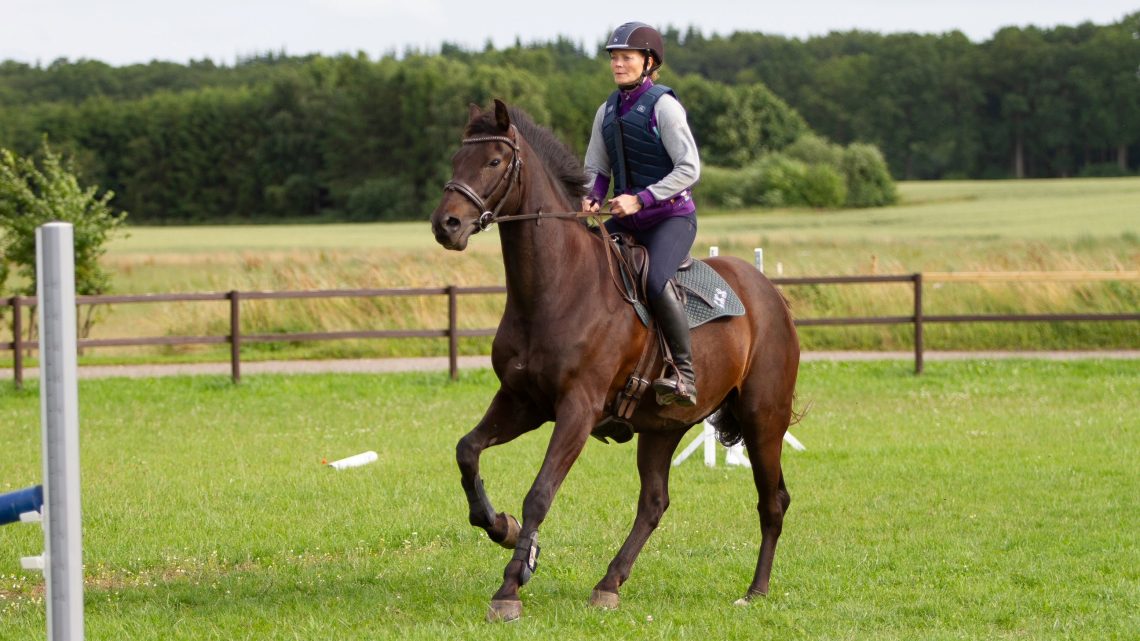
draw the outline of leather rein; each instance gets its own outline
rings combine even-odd
[[[513,154],[506,171],[486,198],[481,197],[470,185],[458,180],[450,180],[444,187],[444,191],[455,191],[467,198],[482,214],[472,223],[484,232],[494,223],[535,220],[546,218],[587,218],[599,215],[587,212],[539,212],[532,214],[500,215],[500,211],[516,185],[521,184],[521,168],[523,163],[520,148],[514,137],[490,135],[466,138],[461,141],[463,145],[502,142],[511,147]],[[494,196],[506,183],[506,189],[493,209],[487,204],[487,200]],[[511,124],[511,132],[516,129]]]
[[[465,138],[460,142],[464,145],[501,142],[511,147],[513,155],[505,172],[485,199],[478,194],[471,186],[462,181],[452,180],[446,183],[444,191],[455,191],[467,198],[482,214],[471,223],[481,231],[486,231],[492,224],[499,223],[535,220],[540,224],[542,219],[568,218],[599,218],[606,214],[586,212],[539,212],[531,214],[499,215],[499,213],[515,186],[521,184],[521,168],[523,163],[519,144],[513,136],[488,135]],[[602,230],[600,238],[606,246],[606,257],[607,267],[615,286],[624,300],[631,305],[636,300],[629,296],[620,282],[614,266],[615,259],[621,261],[620,253],[613,241],[608,239],[599,220],[598,225]],[[499,191],[505,182],[506,188],[493,209],[486,202]],[[509,132],[518,134],[516,128],[511,124]]]

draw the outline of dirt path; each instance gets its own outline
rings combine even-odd
[[[425,358],[350,359],[346,360],[242,362],[240,370],[243,376],[267,373],[290,374],[335,373],[378,373],[420,371],[447,371],[449,360],[445,357]],[[110,366],[84,366],[79,369],[80,379],[121,377],[128,378],[193,375],[230,375],[230,363],[124,365]],[[1028,351],[946,352],[924,352],[924,361],[938,361],[980,359],[1033,359],[1061,361],[1089,359],[1140,359],[1140,350],[1033,352]],[[803,361],[829,360],[833,361],[914,360],[913,352],[842,352],[806,352],[801,356]],[[460,371],[491,367],[490,356],[465,356],[459,358],[458,366]],[[34,380],[40,375],[37,368],[29,368],[24,371],[24,380]],[[9,368],[0,371],[0,380],[11,380],[14,372]]]

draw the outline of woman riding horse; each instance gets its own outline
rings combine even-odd
[[[688,256],[696,235],[696,209],[690,189],[699,179],[700,163],[696,144],[687,123],[685,111],[670,88],[653,83],[664,60],[664,42],[657,30],[641,22],[629,22],[615,29],[607,44],[613,78],[618,87],[597,111],[584,162],[590,191],[583,199],[584,211],[598,212],[613,180],[614,197],[606,202],[613,217],[605,223],[609,233],[624,232],[646,247],[650,258],[645,295],[672,355],[672,373],[652,383],[660,403],[694,406],[697,395],[688,322],[678,291],[670,282],[682,261]]]

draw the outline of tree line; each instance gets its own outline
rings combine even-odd
[[[236,220],[372,220],[422,217],[436,202],[471,101],[486,105],[495,96],[519,105],[581,153],[596,109],[612,88],[603,52],[561,38],[553,42],[474,51],[446,44],[436,53],[409,52],[381,57],[257,55],[229,66],[203,61],[113,67],[97,61],[56,61],[45,66],[0,62],[0,146],[24,155],[37,152],[46,133],[53,147],[69,155],[83,178],[115,193],[113,206],[130,211],[134,223]],[[975,45],[959,33],[937,35],[842,33],[802,40],[742,32],[725,37],[667,30],[668,62],[662,80],[675,88],[686,107],[706,165],[759,177],[758,166],[779,168],[783,180],[811,179],[815,189],[784,185],[780,194],[758,192],[758,204],[798,202],[786,194],[828,192],[828,204],[842,203],[843,194],[867,194],[863,186],[837,186],[834,181],[871,172],[883,156],[898,178],[1053,176],[1134,171],[1140,159],[1140,44],[1129,30],[1140,21],[1138,14],[1110,26],[1004,29],[989,41]],[[804,164],[823,156],[831,159],[831,175]],[[847,157],[863,164],[852,168],[831,143],[856,147]],[[861,199],[862,204],[890,202],[887,196]],[[811,142],[813,130],[833,142]],[[718,200],[731,205],[736,194]]]
[[[679,71],[730,84],[746,84],[761,81],[802,115],[817,132],[837,142],[865,141],[881,147],[895,177],[902,179],[1041,177],[1128,174],[1140,169],[1140,11],[1111,24],[1000,29],[990,40],[975,44],[959,31],[940,34],[882,34],[852,31],[802,40],[755,33],[737,33],[724,37],[704,37],[700,32],[671,30],[666,35],[671,64]]]
[[[91,61],[60,61],[42,69],[9,62],[0,66],[0,145],[25,155],[35,153],[46,133],[52,146],[70,155],[82,177],[116,193],[114,205],[129,211],[135,223],[263,219],[286,220],[377,220],[421,217],[432,208],[450,174],[449,157],[458,144],[470,102],[486,105],[495,96],[520,106],[582,153],[596,109],[612,88],[605,61],[576,49],[566,56],[554,45],[485,52],[478,55],[418,54],[372,60],[366,56],[261,58],[228,68],[194,64],[181,68],[162,62],[119,69]],[[685,98],[707,162],[735,167],[754,160],[765,151],[783,148],[811,130],[800,116],[761,84],[730,86],[690,76],[667,78]],[[20,94],[33,96],[32,100],[11,100]],[[161,89],[146,92],[148,81]]]

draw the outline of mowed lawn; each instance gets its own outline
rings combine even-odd
[[[1065,639],[1135,639],[1140,626],[1140,408],[1140,361],[1047,361],[934,362],[917,378],[905,363],[807,363],[800,374],[799,399],[810,411],[793,431],[809,450],[784,454],[785,475],[793,498],[776,559],[771,596],[742,609],[731,605],[751,580],[760,536],[750,472],[691,460],[672,471],[672,505],[622,591],[622,607],[611,612],[588,609],[586,597],[630,528],[636,500],[635,447],[590,443],[563,487],[542,530],[540,569],[523,590],[523,620],[509,625],[487,625],[482,618],[509,555],[466,524],[466,507],[453,459],[455,441],[476,422],[496,386],[489,371],[471,371],[453,384],[443,374],[251,376],[237,387],[220,377],[81,381],[82,465],[87,638],[92,639]],[[34,525],[0,527],[0,638],[41,639],[44,634],[42,579],[19,569],[19,556],[40,552],[42,539]],[[34,381],[24,393],[0,385],[0,490],[18,489],[40,480],[38,402]],[[485,454],[482,470],[493,502],[517,515],[549,436],[545,428]],[[367,450],[379,452],[378,462],[337,473],[319,462]]]

